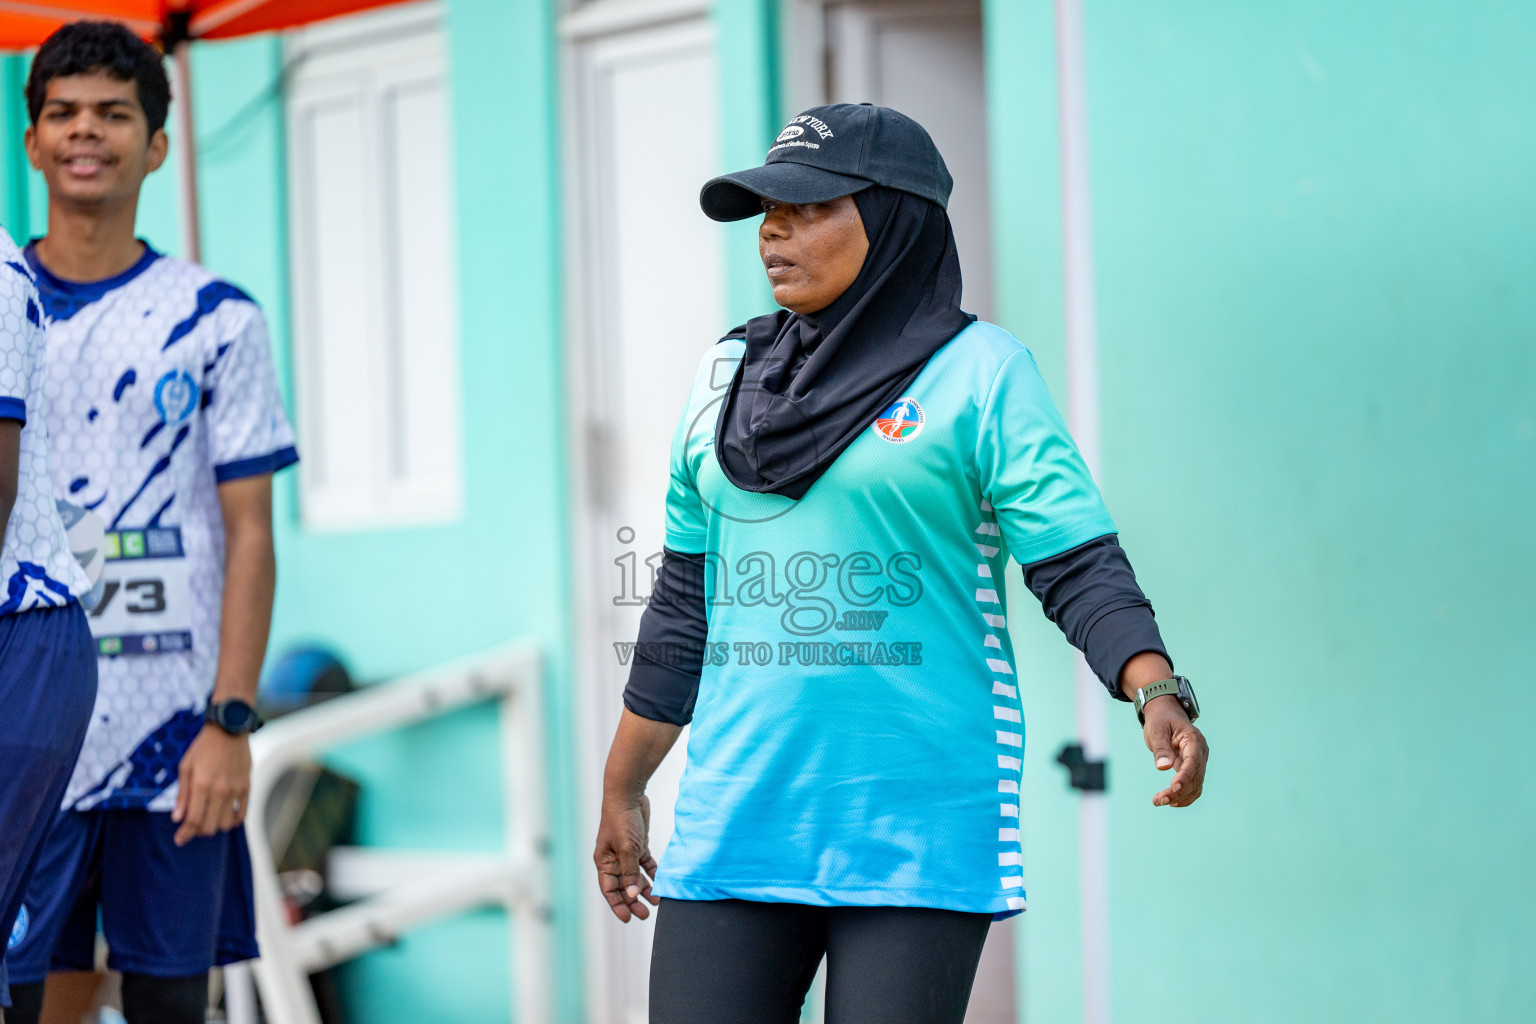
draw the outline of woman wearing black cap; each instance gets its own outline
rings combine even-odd
[[[1010,555],[1024,566],[1026,583],[1115,696],[1136,703],[1157,768],[1176,772],[1154,804],[1186,807],[1201,795],[1206,751],[1189,682],[1176,676],[1109,517],[1026,349],[1005,332],[961,311],[961,271],[945,207],[952,181],[927,132],[896,110],[837,104],[803,112],[780,133],[763,166],[711,180],[700,195],[705,213],[719,221],[763,214],[758,246],[780,311],[750,320],[705,354],[673,443],[665,554],[642,626],[620,726],[609,755],[596,859],[601,888],[621,921],[660,905],[650,983],[652,1024],[795,1021],[821,958],[828,957],[828,1022],[961,1022],[989,922],[1024,909],[1017,808],[1024,725],[1005,614],[1004,570]],[[646,781],[689,721],[692,729],[673,835],[660,872],[646,844]]]

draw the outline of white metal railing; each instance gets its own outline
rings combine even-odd
[[[508,973],[515,1019],[522,1024],[550,1021],[552,975],[547,958],[552,945],[548,901],[547,828],[540,692],[542,675],[538,650],[530,641],[516,641],[459,662],[338,697],[276,720],[252,738],[252,782],[246,826],[252,864],[260,960],[226,968],[226,1005],[229,1024],[256,1024],[252,974],[268,1024],[319,1024],[320,1019],[307,975],[395,941],[402,932],[429,921],[485,906],[505,907],[514,931]],[[265,828],[265,810],[275,782],[286,769],[312,760],[328,748],[439,715],[483,700],[497,700],[500,714],[501,788],[506,843],[502,853],[466,854],[349,848],[334,850],[327,874],[338,896],[361,896],[356,902],[292,925],[289,921]]]

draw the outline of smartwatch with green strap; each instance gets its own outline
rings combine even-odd
[[[1199,706],[1187,677],[1175,676],[1170,678],[1158,681],[1137,690],[1135,704],[1139,721],[1145,725],[1144,706],[1153,699],[1165,695],[1172,695],[1184,709],[1191,723],[1199,717]]]

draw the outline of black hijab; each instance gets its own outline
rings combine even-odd
[[[810,316],[782,310],[752,319],[726,337],[745,337],[746,350],[717,420],[715,451],[720,467],[735,487],[800,499],[862,431],[906,391],[934,353],[976,318],[960,310],[961,272],[950,222],[942,206],[911,193],[877,185],[853,194],[870,246],[856,281],[828,307]]]

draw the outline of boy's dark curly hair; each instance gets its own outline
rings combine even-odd
[[[146,116],[151,135],[165,126],[171,96],[169,83],[159,52],[120,23],[102,21],[80,21],[65,25],[54,32],[39,48],[32,63],[26,90],[27,103],[31,122],[36,125],[45,101],[48,83],[54,78],[97,73],[105,74],[117,80],[135,82],[140,104]]]

